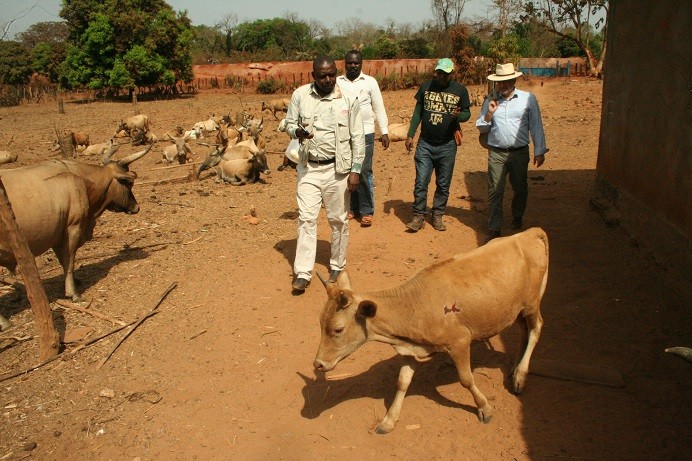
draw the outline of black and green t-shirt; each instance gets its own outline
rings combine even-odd
[[[458,82],[452,80],[446,88],[441,88],[435,79],[422,84],[415,96],[416,101],[422,105],[421,124],[421,138],[431,145],[441,145],[451,141],[458,126],[458,119],[453,113],[455,106],[463,110],[470,108],[470,100],[466,87]]]

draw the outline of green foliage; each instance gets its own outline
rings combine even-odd
[[[243,23],[238,26],[233,37],[233,48],[238,51],[247,51],[251,52],[266,51],[276,48],[285,56],[289,56],[292,52],[305,50],[313,45],[308,25],[303,22],[296,22],[282,18],[256,20],[250,23]]]
[[[0,84],[15,85],[22,85],[28,82],[29,78],[32,73],[31,62],[28,50],[21,44],[15,41],[0,41]]]
[[[71,43],[61,68],[60,81],[63,86],[70,88],[84,86],[94,89],[109,87],[116,89],[134,86],[173,85],[177,80],[190,81],[192,77],[190,50],[195,36],[186,12],[178,16],[164,0],[64,0],[61,15],[67,21]],[[127,31],[118,34],[114,31]]]
[[[134,82],[139,85],[153,85],[158,82],[166,69],[164,58],[160,55],[142,45],[134,45],[122,58],[125,67],[129,72]]]
[[[121,58],[116,58],[113,67],[109,72],[108,86],[115,88],[125,88],[130,87],[134,85],[134,81],[131,76],[125,64]]]
[[[377,59],[391,59],[396,58],[399,52],[399,47],[397,42],[391,38],[383,34],[377,38],[377,39],[373,46],[375,55]]]
[[[66,55],[66,43],[60,43],[40,42],[34,46],[31,52],[31,66],[33,70],[47,76],[53,82],[58,81],[60,66]]]
[[[279,92],[283,92],[285,89],[285,84],[281,81],[273,78],[269,78],[259,82],[257,86],[256,92],[262,94],[273,94]]]
[[[488,56],[497,63],[518,62],[520,55],[520,47],[519,38],[513,34],[509,34],[504,37],[500,37],[493,40],[490,42],[488,50]]]
[[[418,59],[423,59],[432,57],[432,48],[426,38],[422,35],[415,35],[417,36],[403,38],[399,43],[400,49],[403,55],[409,58]]]

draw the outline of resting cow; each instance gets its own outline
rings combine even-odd
[[[458,255],[422,270],[400,286],[383,290],[361,293],[352,289],[346,272],[342,272],[335,283],[327,283],[320,276],[329,296],[320,317],[321,340],[314,364],[316,371],[327,372],[370,339],[390,344],[403,359],[395,398],[385,417],[376,428],[377,433],[387,433],[392,430],[398,418],[405,395],[418,362],[438,352],[448,352],[455,364],[461,384],[471,392],[478,408],[479,419],[486,423],[490,421],[493,409],[475,384],[471,368],[470,347],[472,341],[485,339],[496,335],[519,318],[525,319],[529,338],[521,359],[513,370],[513,387],[516,394],[523,391],[532,352],[539,338],[543,322],[540,310],[540,303],[546,287],[548,272],[548,238],[541,228],[532,228],[513,236],[495,239],[470,253]]]
[[[65,295],[75,301],[81,299],[76,290],[73,276],[75,255],[78,248],[91,238],[97,219],[105,210],[135,214],[139,212],[139,206],[131,190],[137,174],[129,170],[129,165],[145,155],[151,149],[152,145],[115,162],[109,158],[116,149],[110,149],[102,158],[103,165],[86,164],[71,160],[55,160],[28,167],[0,171],[0,177],[6,189],[8,198],[12,206],[18,226],[23,231],[32,254],[38,256],[52,247],[65,273]],[[0,234],[0,265],[14,271],[17,263],[6,234],[3,230]]]

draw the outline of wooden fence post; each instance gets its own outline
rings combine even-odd
[[[3,228],[6,233],[23,279],[28,297],[34,313],[39,341],[39,360],[43,361],[57,355],[59,351],[59,337],[54,325],[49,303],[41,282],[35,259],[29,248],[25,237],[16,222],[12,208],[7,196],[5,187],[0,177],[0,220]]]

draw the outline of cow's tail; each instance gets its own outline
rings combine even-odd
[[[542,298],[546,289],[548,279],[549,265],[549,244],[547,235],[543,229],[539,228],[535,228],[537,231],[537,237],[545,247],[545,263],[546,267],[541,286],[540,291],[540,298]]]

